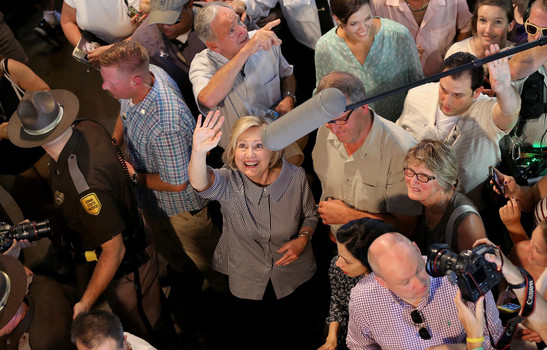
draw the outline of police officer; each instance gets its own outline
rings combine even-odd
[[[73,308],[74,318],[81,312],[90,310],[100,296],[104,294],[111,308],[121,319],[125,329],[151,341],[159,348],[165,348],[170,346],[158,342],[170,343],[175,334],[170,318],[161,317],[160,292],[156,251],[146,241],[146,233],[132,196],[130,184],[109,136],[102,126],[92,121],[83,121],[73,124],[78,113],[79,103],[75,95],[65,90],[35,91],[26,92],[8,126],[8,135],[13,144],[23,148],[42,146],[51,157],[50,167],[51,185],[58,221],[63,224],[63,237],[70,245],[76,263],[84,264],[83,268],[77,268],[77,277],[81,279],[81,271],[88,269],[91,275],[80,299]]]
[[[70,342],[70,331],[72,316],[70,300],[56,281],[44,276],[36,276],[29,270],[24,268],[20,261],[10,256],[0,255],[0,298],[3,302],[0,311],[0,350],[48,350],[52,349],[61,350],[72,350],[73,348]]]

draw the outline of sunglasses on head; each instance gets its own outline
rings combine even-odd
[[[411,317],[413,322],[418,326],[423,325],[419,330],[419,332],[420,338],[426,340],[431,339],[431,336],[429,332],[425,326],[425,324],[424,320],[422,316],[418,310],[415,310],[411,312]]]
[[[532,35],[536,35],[537,32],[540,31],[542,36],[547,36],[547,28],[538,27],[527,20],[525,23],[525,29],[528,34]]]

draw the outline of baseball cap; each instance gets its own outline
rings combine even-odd
[[[190,0],[151,0],[150,5],[149,24],[173,24],[179,19],[183,6],[187,4]]]

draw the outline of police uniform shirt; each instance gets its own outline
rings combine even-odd
[[[106,130],[94,122],[90,121],[83,121],[74,125],[74,131],[61,153],[57,162],[51,160],[50,167],[51,185],[54,198],[54,205],[58,216],[64,224],[70,240],[78,248],[92,251],[126,229],[126,225],[136,221],[131,215],[132,201],[131,189]],[[83,175],[90,189],[79,193],[69,170],[69,156],[76,155],[78,168]]]
[[[50,278],[43,276],[33,276],[25,302],[29,307],[23,319],[11,333],[0,338],[0,350],[14,350],[18,349],[45,350],[66,350],[75,348],[70,340],[70,329],[72,322],[72,307],[69,300],[57,282]]]

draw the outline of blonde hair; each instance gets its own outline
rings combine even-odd
[[[441,141],[429,139],[424,139],[415,146],[410,149],[404,159],[404,163],[406,167],[409,163],[420,163],[433,172],[440,186],[446,190],[448,190],[453,187],[456,187],[457,183],[458,166],[455,153],[452,147]]]
[[[262,129],[264,129],[269,123],[266,119],[255,116],[245,116],[238,119],[234,125],[232,131],[228,146],[223,154],[222,158],[225,164],[232,169],[236,170],[237,168],[235,161],[235,152],[239,136],[249,129],[256,127]],[[275,151],[271,150],[272,156],[270,161],[269,168],[280,167],[282,162],[283,151]]]
[[[141,74],[149,72],[149,57],[146,49],[139,43],[131,41],[123,41],[115,44],[102,55],[100,59],[100,63],[101,67],[109,67],[114,66],[119,71],[124,73]]]

